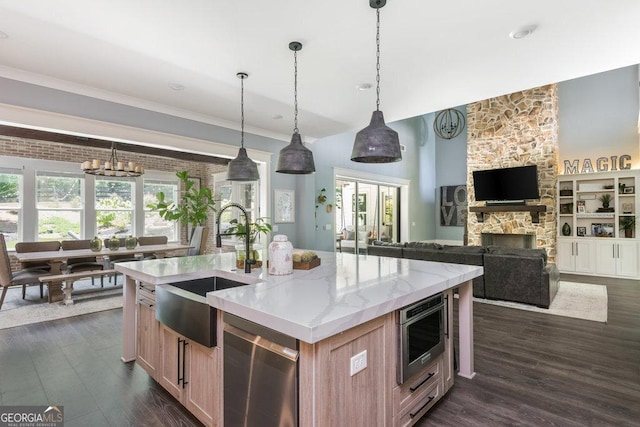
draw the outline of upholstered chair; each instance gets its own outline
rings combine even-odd
[[[61,247],[61,243],[58,241],[43,241],[41,242],[18,242],[15,246],[15,251],[18,253],[38,252],[49,251],[59,251]],[[50,272],[50,265],[45,261],[35,261],[33,262],[26,262],[21,264],[22,270],[26,272],[30,270],[43,270],[47,273]],[[32,284],[39,284],[41,298],[44,298],[43,289],[43,284],[36,279]],[[23,298],[25,297],[26,287],[23,287]]]
[[[69,273],[73,273],[85,271],[104,270],[104,263],[97,261],[96,257],[85,257],[83,258],[72,258],[67,260],[67,266],[66,271]],[[61,242],[62,251],[69,250],[90,249],[90,240],[65,240]],[[101,277],[101,287],[104,286],[102,275]],[[92,285],[94,285],[94,277],[91,277]]]
[[[12,272],[4,235],[0,233],[0,284],[2,288],[2,293],[0,297],[0,310],[4,301],[8,288],[14,286],[22,286],[22,298],[25,299],[26,290],[26,286],[33,283],[39,283],[38,278],[47,274],[48,270],[33,268]],[[43,297],[42,288],[42,283],[41,286],[41,298]]]

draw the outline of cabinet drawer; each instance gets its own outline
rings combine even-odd
[[[394,389],[394,414],[403,413],[408,407],[413,406],[415,399],[419,399],[425,390],[430,389],[435,384],[441,384],[443,356],[440,356],[419,374],[411,378],[403,384]]]
[[[155,299],[156,301],[155,292],[155,285],[138,284],[138,299],[144,299],[148,301],[152,301],[155,306]]]
[[[412,400],[412,405],[405,410],[400,412],[400,414],[395,416],[394,426],[412,426],[430,410],[441,397],[442,390],[441,381],[434,382],[436,383],[429,382],[430,386],[426,388],[422,387],[421,386],[420,391],[416,391],[417,395]]]

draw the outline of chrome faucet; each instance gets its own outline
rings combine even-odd
[[[239,204],[235,203],[229,203],[220,209],[216,217],[216,224],[217,228],[216,239],[216,247],[222,247],[222,235],[240,235],[244,234],[245,238],[245,273],[251,273],[251,264],[255,264],[255,260],[250,259],[250,218],[245,208]],[[231,207],[235,207],[241,210],[245,218],[245,233],[220,233],[220,217],[224,211]]]

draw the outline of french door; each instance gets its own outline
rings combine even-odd
[[[387,242],[399,242],[399,188],[396,186],[342,178],[336,178],[336,211],[337,249],[345,252],[366,253],[367,248],[375,239]]]

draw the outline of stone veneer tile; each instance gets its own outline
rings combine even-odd
[[[483,203],[474,201],[472,172],[477,170],[519,166],[534,164],[538,165],[539,185],[541,198],[539,203],[547,206],[547,213],[540,216],[540,224],[532,224],[530,213],[506,212],[485,215],[485,223],[478,223],[476,215],[468,215],[467,223],[468,231],[468,241],[470,245],[480,245],[481,233],[535,233],[538,248],[546,248],[550,263],[555,261],[556,236],[556,185],[558,158],[558,98],[556,85],[549,85],[473,103],[467,106],[468,139],[467,152],[467,179],[469,206],[482,206]]]

